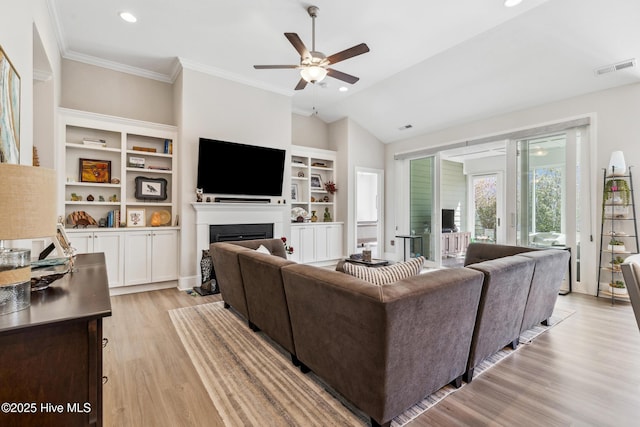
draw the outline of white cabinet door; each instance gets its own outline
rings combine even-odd
[[[103,252],[105,256],[109,285],[109,287],[121,286],[123,282],[123,275],[124,241],[122,233],[110,232],[103,233],[94,233],[93,238],[93,252]]]
[[[152,281],[156,282],[172,280],[176,280],[178,276],[178,257],[177,253],[178,241],[178,235],[176,230],[168,230],[164,231],[152,231],[152,248],[151,271]]]
[[[291,245],[294,249],[294,252],[290,258],[291,259],[301,263],[306,263],[315,261],[315,226],[291,226]]]
[[[333,225],[328,225],[326,228],[327,243],[326,248],[326,259],[331,260],[340,258],[344,257],[343,246],[343,229],[342,225],[335,224]]]
[[[316,225],[316,243],[315,247],[316,261],[324,261],[337,259],[343,257],[342,242],[342,225],[338,224],[329,224],[325,225]]]
[[[77,232],[67,233],[71,246],[75,249],[78,254],[103,252],[105,255],[105,259],[109,283],[109,287],[121,286],[123,279],[123,256],[124,246],[122,233],[116,232],[87,231],[85,232]]]
[[[151,283],[151,259],[152,255],[151,232],[147,231],[132,232],[128,231],[125,238],[125,254],[124,267],[125,275],[124,285],[133,285]]]
[[[93,252],[103,252],[107,266],[107,275],[109,278],[109,287],[122,286],[123,275],[122,260],[122,254],[124,250],[124,239],[121,233],[94,233],[93,238]]]
[[[79,233],[67,233],[68,237],[71,247],[75,249],[76,253],[80,254],[93,253],[93,232],[81,232]]]

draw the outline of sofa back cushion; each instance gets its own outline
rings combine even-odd
[[[288,351],[293,354],[295,353],[286,298],[284,291],[281,268],[287,265],[296,263],[293,261],[255,251],[244,251],[238,255],[244,286],[248,311],[251,322]]]
[[[249,248],[228,242],[217,242],[210,245],[210,251],[212,258],[217,281],[223,300],[241,314],[249,321],[249,318],[243,281],[238,258],[238,253],[251,250]]]
[[[535,251],[519,254],[521,256],[533,259],[535,262],[535,267],[521,327],[521,332],[525,331],[542,322],[549,319],[553,311],[561,284],[568,268],[568,263],[570,255],[568,251],[553,249]]]
[[[473,369],[480,362],[498,351],[510,343],[518,339],[535,264],[533,259],[517,255],[471,264],[468,268],[478,270],[484,274],[484,282],[469,360],[469,369]]]
[[[371,267],[353,264],[354,263],[345,262],[342,267],[344,272],[348,274],[359,278],[376,285],[381,286],[396,282],[409,277],[415,276],[421,272],[425,260],[426,259],[422,256],[404,262],[400,262],[389,266],[377,267]]]
[[[283,243],[281,239],[256,239],[252,240],[246,240],[227,242],[233,244],[251,249],[256,250],[262,246],[268,250],[270,254],[278,256],[282,258],[287,258]]]
[[[425,396],[445,385],[464,372],[484,276],[476,271],[464,268],[433,271],[404,279],[390,286],[377,286],[347,274],[303,264],[294,264],[282,268],[286,296],[289,308],[296,351],[299,359],[315,373],[359,408],[381,424],[389,420]]]
[[[477,243],[473,242],[467,247],[464,265],[467,266],[481,262],[514,255],[526,252],[534,251],[537,249],[526,247],[495,244],[483,243]]]

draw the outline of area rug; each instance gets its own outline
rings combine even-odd
[[[312,373],[302,374],[291,362],[288,354],[264,334],[251,331],[245,322],[232,311],[224,309],[222,301],[190,307],[169,310],[169,315],[188,354],[220,416],[227,426],[246,426],[250,425],[273,426],[324,426],[328,425],[357,426],[369,425],[369,418],[350,404]],[[458,389],[449,384],[424,399],[394,419],[391,426],[403,426]],[[475,378],[523,346],[515,350],[506,348],[481,363],[474,371]],[[550,328],[539,326],[520,336],[520,343],[529,343],[537,336]],[[550,323],[555,325],[570,316],[573,312],[556,309]]]

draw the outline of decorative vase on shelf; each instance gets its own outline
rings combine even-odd
[[[318,221],[318,217],[316,215],[316,211],[314,211],[316,210],[312,211],[311,222],[316,222]]]
[[[324,214],[324,218],[323,221],[326,222],[332,222],[332,219],[331,214],[328,207],[326,207],[325,210]]]

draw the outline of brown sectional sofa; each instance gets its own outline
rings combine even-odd
[[[521,333],[540,323],[547,323],[553,311],[560,287],[568,266],[570,254],[566,250],[550,249],[539,250],[532,248],[514,246],[479,243],[471,243],[468,248],[465,259],[465,267],[481,271],[486,275],[468,362],[468,368],[463,379],[468,382],[472,381],[474,368],[483,360],[509,344],[515,349],[518,344],[518,338]]]
[[[549,317],[567,265],[568,252],[556,250],[531,251],[531,249],[498,245],[471,244],[467,254],[468,267],[434,271],[398,281],[390,285],[378,286],[341,272],[286,261],[282,242],[278,239],[211,244],[211,251],[218,280],[225,306],[230,306],[244,316],[254,330],[260,329],[291,353],[293,363],[300,363],[303,371],[310,369],[370,417],[373,425],[388,425],[393,418],[426,396],[450,382],[459,387],[463,376],[470,382],[476,364],[510,343],[515,346],[520,332],[526,323],[546,321]],[[269,248],[276,256],[254,252],[260,243]]]

